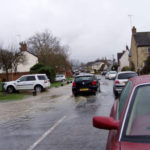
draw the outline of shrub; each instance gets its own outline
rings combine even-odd
[[[127,66],[123,67],[121,71],[131,71],[131,67]]]
[[[55,70],[49,66],[46,66],[42,64],[38,63],[39,64],[36,64],[32,67],[30,69],[30,73],[42,73],[46,74],[48,78],[49,78],[51,82],[54,82],[56,74],[55,75]]]
[[[139,72],[142,74],[149,74],[150,72],[150,57],[149,55],[146,61],[145,60],[145,65],[141,71]]]
[[[41,67],[38,71],[38,73],[45,73],[47,75],[51,82],[54,82],[55,81],[55,77],[56,75],[54,69],[48,66],[44,66],[46,67]]]
[[[45,67],[45,65],[38,63],[36,64],[30,68],[30,73],[37,73],[37,71],[43,67]]]

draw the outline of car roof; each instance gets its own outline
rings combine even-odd
[[[133,71],[121,71],[123,72],[118,72],[118,74],[131,73],[137,73]]]
[[[129,81],[131,81],[133,85],[133,86],[137,86],[143,84],[149,83],[150,85],[150,75],[144,75],[140,76],[136,76],[129,79]]]
[[[90,76],[94,76],[94,74],[86,73],[82,73],[84,74],[80,74],[75,77],[79,77]]]
[[[26,75],[22,75],[25,76],[29,76],[42,75],[47,75],[45,74],[28,74]]]

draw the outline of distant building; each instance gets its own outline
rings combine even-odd
[[[129,50],[127,49],[125,50],[121,53],[117,53],[118,65],[118,72],[119,72],[124,68],[122,67],[129,66]]]

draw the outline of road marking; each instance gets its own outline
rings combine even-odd
[[[67,116],[64,116],[59,120],[48,130],[34,143],[26,150],[32,150],[40,143],[54,130],[66,117]]]

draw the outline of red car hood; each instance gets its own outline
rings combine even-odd
[[[121,149],[119,150],[150,150],[150,143],[135,143],[125,142],[121,142]]]

